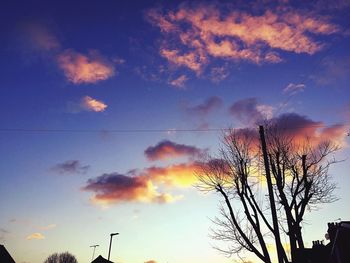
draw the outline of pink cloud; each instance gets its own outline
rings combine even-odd
[[[316,147],[326,141],[329,141],[336,145],[341,146],[346,145],[347,130],[345,125],[339,124],[328,126],[324,123],[320,121],[314,121],[305,116],[294,113],[287,113],[271,119],[265,124],[269,127],[278,130],[281,136],[286,136],[292,139],[294,147],[302,149],[303,146],[308,145],[311,147]],[[259,142],[259,136],[256,128],[245,128],[243,129],[236,129],[234,133],[238,136],[248,136],[258,148]]]
[[[59,66],[63,71],[68,81],[69,81],[75,84],[79,84],[94,83],[105,80],[115,75],[115,69],[112,63],[101,57],[97,51],[90,51],[88,55],[84,55],[76,52],[70,49],[68,49],[58,55],[57,60]]]
[[[164,43],[159,53],[170,62],[179,66],[186,67],[200,74],[211,57],[240,61],[246,61],[257,64],[266,63],[279,63],[283,60],[277,51],[286,51],[296,53],[314,54],[323,48],[323,43],[316,40],[314,36],[335,34],[340,31],[339,27],[332,23],[325,17],[311,13],[307,13],[299,11],[293,11],[289,9],[267,10],[261,15],[253,15],[246,12],[236,10],[223,14],[219,8],[212,6],[199,6],[194,8],[182,4],[177,10],[164,13],[155,9],[149,10],[147,15],[148,21],[159,28],[164,36]],[[180,46],[176,50],[165,47],[173,45],[174,39],[177,39],[184,51],[180,53]]]
[[[185,88],[185,84],[188,79],[189,78],[185,75],[182,75],[177,78],[170,81],[169,84],[176,87],[177,88],[183,88],[181,89]]]

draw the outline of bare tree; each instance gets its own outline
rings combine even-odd
[[[43,262],[46,263],[77,263],[77,260],[74,255],[73,255],[68,252],[64,252],[59,254],[57,253],[52,254]]]
[[[332,202],[336,199],[332,194],[335,186],[330,180],[328,169],[335,161],[328,158],[337,148],[329,142],[320,143],[316,146],[310,143],[306,143],[301,146],[297,145],[290,136],[276,129],[270,128],[267,137],[267,161],[264,165],[268,165],[272,175],[271,183],[276,209],[279,214],[279,224],[276,228],[271,219],[271,212],[272,206],[266,202],[265,196],[267,192],[265,179],[266,173],[261,171],[262,161],[261,143],[256,132],[245,132],[233,130],[223,136],[223,142],[218,155],[214,158],[208,158],[197,172],[197,176],[199,180],[198,188],[203,191],[214,191],[220,194],[223,200],[220,204],[220,216],[213,220],[216,226],[212,233],[212,237],[216,240],[223,241],[227,244],[226,248],[218,247],[217,249],[229,255],[239,255],[244,251],[253,252],[262,262],[272,262],[270,244],[272,240],[276,240],[276,250],[280,252],[280,262],[289,262],[289,254],[281,242],[279,230],[283,236],[289,237],[290,248],[290,257],[294,260],[297,248],[303,248],[301,225],[306,209],[311,208],[323,203]]]

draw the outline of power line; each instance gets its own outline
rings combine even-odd
[[[31,133],[105,133],[161,133],[184,132],[211,132],[226,131],[244,129],[244,128],[230,128],[227,127],[223,128],[214,128],[198,129],[194,128],[192,129],[188,128],[180,129],[173,128],[165,129],[56,129],[34,128],[0,128],[0,132],[4,133],[8,132]],[[325,125],[321,124],[299,125],[295,125],[292,127],[288,127],[278,126],[283,130],[292,130],[296,129],[313,127],[317,128],[321,128],[344,127],[349,126],[350,128],[350,123],[337,123],[339,124]],[[250,128],[252,127],[245,127]]]

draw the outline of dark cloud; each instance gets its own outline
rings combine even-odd
[[[152,161],[161,160],[180,157],[184,156],[188,156],[192,158],[198,158],[202,157],[205,152],[205,150],[200,149],[194,146],[191,146],[183,144],[178,144],[168,140],[164,140],[153,146],[148,147],[144,152],[144,153],[148,160]]]
[[[195,106],[189,106],[187,105],[185,109],[187,113],[197,115],[203,116],[208,114],[213,111],[219,108],[223,105],[223,102],[221,98],[216,96],[212,96],[207,99],[201,104],[199,104]]]
[[[229,109],[230,114],[236,118],[242,123],[250,125],[255,124],[264,120],[269,119],[272,117],[273,113],[273,107],[268,105],[263,104],[259,104],[257,98],[249,98],[245,99],[239,100],[232,104],[232,105]]]
[[[88,165],[82,165],[79,160],[68,160],[62,163],[59,163],[52,167],[51,170],[59,174],[84,174],[89,170],[90,166]]]

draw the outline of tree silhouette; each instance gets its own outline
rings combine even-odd
[[[57,253],[52,254],[43,262],[46,263],[77,263],[77,260],[74,255],[73,255],[68,252],[64,252],[59,254]]]
[[[297,248],[304,248],[302,232],[302,223],[306,209],[311,210],[321,204],[332,202],[337,199],[331,194],[335,188],[335,184],[331,182],[328,168],[337,161],[328,158],[339,148],[328,141],[314,143],[307,139],[301,141],[295,139],[283,130],[270,126],[266,135],[266,154],[264,159],[262,143],[265,138],[265,134],[259,138],[257,131],[247,130],[232,130],[224,135],[218,156],[208,158],[197,172],[197,176],[200,182],[197,186],[201,191],[214,191],[220,194],[224,201],[220,205],[220,217],[216,217],[213,221],[216,226],[212,231],[212,239],[225,242],[226,247],[219,246],[215,247],[230,256],[234,254],[240,256],[243,251],[254,253],[262,262],[272,263],[272,253],[271,244],[276,240],[275,249],[279,255],[278,262],[295,262]],[[269,199],[274,201],[274,206],[267,202],[268,186],[267,173],[271,173],[271,194]],[[273,223],[273,211],[279,215],[277,225]],[[280,240],[289,239],[288,248]]]

